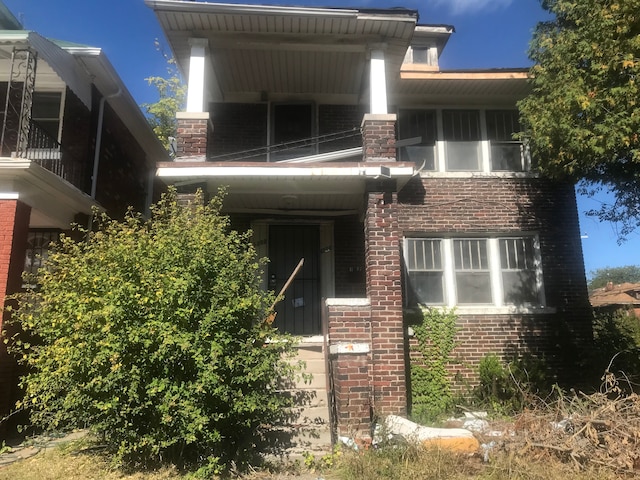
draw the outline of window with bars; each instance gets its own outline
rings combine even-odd
[[[36,274],[39,268],[43,267],[48,257],[48,254],[51,243],[55,243],[59,240],[60,230],[31,230],[28,234],[24,268],[24,272],[31,276]]]
[[[446,142],[446,171],[477,171],[481,170],[481,146],[480,141],[482,138],[480,124],[480,112],[477,110],[443,110],[442,114],[443,128],[443,138]]]
[[[518,112],[515,110],[486,110],[487,137],[490,142],[491,148],[491,167],[492,171],[524,171],[526,166],[524,162],[525,158],[522,143],[513,139],[513,135],[521,130],[519,120]]]
[[[398,116],[398,141],[401,158],[405,161],[412,161],[426,171],[459,172],[475,171],[490,172],[523,172],[529,170],[530,162],[528,151],[521,141],[514,140],[513,135],[520,131],[519,116],[517,110],[511,109],[476,110],[466,109],[400,109]],[[402,142],[412,142],[403,146]]]
[[[489,263],[487,247],[487,240],[481,239],[457,239],[453,241],[453,250],[457,303],[462,304],[488,304],[492,303],[492,298]]]
[[[532,235],[524,236],[480,238],[406,238],[403,251],[405,267],[406,304],[411,305],[421,304],[425,305],[498,306],[516,305],[521,306],[541,306],[544,302],[539,254],[536,237]]]
[[[422,239],[409,239],[406,245],[405,256],[407,271],[410,279],[409,284],[410,288],[408,294],[409,294],[411,303],[432,304],[444,304],[443,266],[440,240]]]
[[[437,119],[435,110],[402,110],[399,116],[398,125],[398,135],[399,140],[415,139],[416,143],[401,148],[401,155],[403,160],[414,162],[425,170],[436,170],[435,155],[435,148],[437,137]]]

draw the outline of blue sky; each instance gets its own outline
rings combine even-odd
[[[154,38],[162,40],[162,33],[151,9],[146,7],[143,0],[3,0],[6,6],[21,20],[27,29],[34,30],[49,38],[61,39],[102,48],[138,103],[153,102],[156,97],[155,91],[145,82],[146,77],[165,74],[166,66],[162,57],[154,48]],[[324,0],[291,0],[293,1],[245,2],[226,1],[225,3],[266,3],[323,6],[386,8],[399,6],[419,10],[421,23],[450,24],[455,26],[456,32],[451,38],[441,59],[441,67],[446,69],[508,67],[525,67],[530,65],[526,52],[531,33],[537,21],[548,18],[537,0],[354,0],[343,2]],[[640,265],[640,232],[633,233],[624,244],[618,246],[615,226],[585,216],[582,212],[598,206],[599,202],[609,200],[605,195],[598,199],[578,198],[583,243],[586,273],[609,266]]]

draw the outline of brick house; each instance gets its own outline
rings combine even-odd
[[[46,39],[35,32],[23,30],[16,18],[0,2],[0,219],[0,305],[5,306],[5,297],[21,289],[23,270],[34,272],[40,265],[49,244],[74,221],[86,224],[93,206],[100,207],[116,217],[121,216],[130,205],[144,212],[152,197],[155,179],[155,161],[168,156],[106,56],[97,48]],[[7,414],[17,396],[17,372],[15,363],[7,354],[5,344],[0,341],[0,419]],[[5,329],[6,312],[0,318],[0,330]]]
[[[177,159],[158,165],[157,176],[188,193],[198,186],[211,194],[226,185],[225,211],[237,229],[252,229],[258,253],[271,259],[262,283],[277,292],[302,257],[306,263],[278,307],[277,327],[303,337],[303,346],[317,344],[328,362],[328,392],[335,425],[340,432],[367,431],[374,415],[407,414],[410,392],[406,374],[412,340],[404,313],[422,306],[456,307],[459,319],[456,378],[473,383],[477,364],[487,352],[505,356],[526,352],[547,358],[553,365],[569,367],[565,359],[591,337],[588,301],[573,185],[551,182],[532,173],[527,147],[511,137],[519,128],[516,101],[528,93],[526,69],[441,70],[437,62],[454,28],[448,25],[419,25],[417,11],[404,9],[352,9],[220,4],[171,0],[144,0],[156,14],[179,65],[188,80],[187,111],[178,113]]]

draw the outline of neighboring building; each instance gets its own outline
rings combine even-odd
[[[179,112],[178,156],[174,162],[158,164],[158,176],[188,193],[198,186],[213,195],[220,186],[228,186],[223,208],[237,229],[252,229],[258,253],[270,258],[263,285],[277,292],[302,257],[305,266],[279,305],[276,326],[310,341],[328,341],[330,398],[337,427],[342,432],[367,431],[374,415],[406,414],[410,395],[407,372],[411,340],[403,314],[419,305],[457,308],[460,328],[452,373],[462,384],[477,381],[476,366],[488,352],[505,356],[526,352],[543,357],[563,374],[579,359],[577,348],[591,339],[590,315],[573,185],[553,183],[530,172],[531,163],[526,146],[511,136],[519,130],[516,101],[529,93],[526,69],[441,70],[437,62],[454,28],[447,25],[419,25],[417,11],[404,9],[352,9],[220,4],[171,0],[144,0],[154,10],[188,84],[187,112]]]
[[[74,221],[86,223],[94,206],[104,209],[115,217],[122,216],[129,205],[144,213],[152,197],[155,180],[155,162],[168,156],[139,109],[101,49],[46,39],[32,31],[24,31],[13,15],[0,2],[0,180],[0,306],[5,306],[5,297],[21,289],[23,270],[35,272],[52,241]],[[17,395],[16,363],[7,355],[5,344],[0,341],[0,419],[8,412]],[[0,330],[6,329],[5,314],[0,317]]]
[[[640,319],[640,283],[630,283],[614,284],[610,281],[605,287],[594,290],[590,296],[590,301],[593,308],[597,311],[609,311],[626,310]]]

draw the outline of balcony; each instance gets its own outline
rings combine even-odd
[[[86,192],[87,187],[85,166],[84,163],[74,156],[50,135],[36,122],[30,120],[26,147],[21,151],[17,148],[15,139],[6,141],[3,150],[2,155],[7,155],[7,153],[12,157],[25,158],[34,162],[68,182],[80,190]]]

